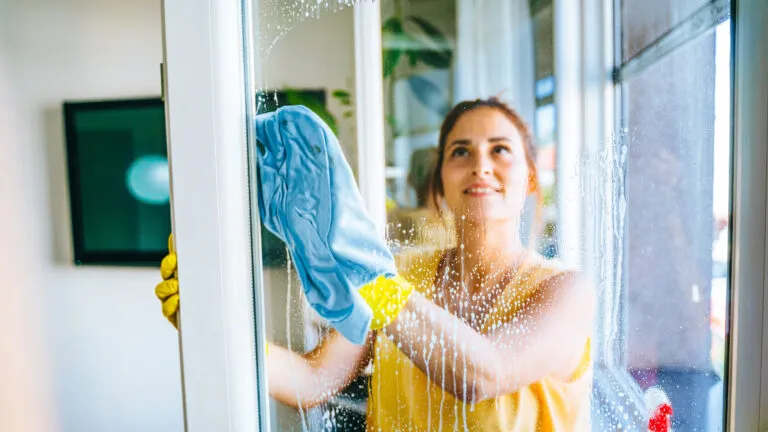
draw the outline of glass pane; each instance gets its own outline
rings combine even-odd
[[[649,1],[637,0],[620,0],[622,62],[634,56],[644,48],[691,16],[695,11],[709,3],[711,0],[653,0]]]
[[[384,85],[386,122],[387,192],[389,218],[388,237],[397,247],[406,250],[420,244],[448,244],[452,242],[449,231],[436,214],[436,206],[431,198],[430,183],[433,167],[436,162],[439,131],[443,118],[455,102],[457,89],[454,83],[460,73],[457,65],[460,61],[457,44],[458,23],[456,18],[457,0],[429,1],[383,0],[381,6],[383,27],[382,38],[384,53]]]
[[[271,0],[254,1],[257,55],[260,61],[257,95],[258,113],[267,113],[288,105],[304,105],[319,116],[331,128],[352,171],[357,172],[354,98],[355,78],[353,3],[344,1],[314,2]],[[267,331],[271,355],[285,347],[296,353],[310,353],[328,332],[329,326],[308,306],[296,269],[286,246],[280,238],[262,226],[262,251]],[[279,398],[271,398],[271,431],[303,430],[364,430],[366,386],[356,381],[343,391],[312,406],[295,393],[300,404],[282,404]],[[274,380],[277,384],[270,386],[270,393],[283,384],[290,387],[299,386],[295,375],[287,374]],[[270,370],[270,380],[275,376]]]
[[[626,368],[643,390],[656,386],[668,395],[675,412],[673,426],[677,430],[722,431],[723,417],[726,303],[727,288],[730,142],[729,135],[729,22],[659,61],[625,83],[626,125],[628,131],[626,189],[626,228],[623,284],[627,297],[625,355]]]
[[[386,0],[382,2],[385,71],[385,108],[387,115],[387,187],[389,218],[389,238],[396,248],[430,247],[454,244],[450,223],[435,217],[438,204],[429,198],[429,175],[435,162],[440,127],[450,108],[461,101],[496,96],[502,101],[510,103],[532,130],[543,205],[539,210],[542,220],[538,223],[546,228],[538,239],[542,251],[552,258],[556,253],[556,204],[554,199],[556,142],[555,125],[553,35],[553,8],[550,1],[505,1],[479,6],[467,1],[422,1]],[[530,227],[535,205],[531,203],[526,224]],[[401,40],[408,40],[411,46],[403,47]],[[527,239],[527,229],[522,235]]]
[[[580,161],[565,161],[583,171],[577,179],[556,156],[569,142],[557,129],[558,108],[554,43],[554,6],[546,0],[382,0],[382,28],[385,130],[387,233],[383,243],[392,252],[398,272],[418,290],[389,326],[375,331],[362,347],[348,342],[311,306],[299,275],[304,251],[292,250],[262,226],[266,307],[269,341],[268,367],[273,430],[547,430],[547,423],[564,423],[564,430],[605,431],[646,430],[661,401],[670,400],[675,430],[717,431],[722,421],[727,293],[730,131],[727,24],[655,63],[622,85],[622,130],[601,144],[587,143]],[[352,172],[358,176],[356,118],[367,115],[366,107],[355,107],[354,9],[347,3],[257,1],[261,71],[258,99],[261,114],[289,105],[305,105],[329,126]],[[567,269],[558,261],[565,204],[576,201],[584,223],[582,268]],[[557,196],[558,181],[581,181],[581,196]],[[371,256],[370,249],[352,246],[355,257]],[[588,285],[595,289],[574,297],[561,297]],[[454,112],[458,103],[479,99],[484,101]],[[589,292],[595,293],[596,312],[592,313]],[[673,7],[657,0],[658,7],[667,12]],[[578,284],[575,273],[585,276],[585,286]],[[365,296],[372,309],[380,304]]]

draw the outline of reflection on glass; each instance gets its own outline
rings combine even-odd
[[[604,143],[598,160],[580,160],[583,197],[557,197],[554,190],[559,178],[572,178],[557,166],[556,151],[569,142],[556,128],[558,90],[554,85],[553,6],[548,1],[500,0],[481,5],[468,0],[385,0],[381,2],[386,134],[387,237],[401,273],[418,291],[390,326],[373,333],[365,346],[350,345],[308,306],[284,246],[274,237],[263,245],[269,348],[268,368],[274,430],[579,430],[610,431],[645,430],[659,405],[671,404],[675,430],[721,430],[723,409],[729,197],[728,22],[709,34],[664,57],[620,85],[624,90],[622,132]],[[270,0],[262,0],[261,18],[283,17],[260,29],[263,74],[260,95],[262,111],[293,104],[307,105],[333,128],[352,167],[356,169],[355,117],[365,115],[365,107],[352,107],[354,75],[352,8],[343,3],[317,7],[296,1],[296,10]],[[595,275],[561,266],[558,261],[560,206],[565,199],[595,202],[593,236],[584,241],[611,245],[612,251],[598,249],[590,259],[604,265]],[[640,50],[659,36],[650,30],[636,30],[623,9],[622,43]],[[669,23],[684,19],[672,13]],[[673,7],[659,0],[654,7]]]
[[[625,281],[627,302],[626,367],[642,389],[659,388],[667,394],[675,410],[674,426],[682,430],[721,430],[723,419],[723,391],[727,248],[729,138],[728,131],[729,29],[727,22],[715,32],[711,32],[667,56],[626,82],[628,145]]]
[[[625,61],[634,56],[660,37],[674,28],[690,19],[697,11],[705,9],[708,4],[719,3],[728,8],[727,2],[706,0],[680,0],[676,1],[662,0],[645,1],[627,0],[621,0],[620,2],[622,36],[621,40],[622,52],[622,60]]]

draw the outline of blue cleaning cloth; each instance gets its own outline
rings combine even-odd
[[[380,276],[393,277],[396,273],[394,259],[384,240],[378,237],[376,227],[368,216],[351,170],[343,155],[336,137],[325,123],[308,108],[301,106],[288,106],[271,113],[257,115],[256,122],[259,199],[259,208],[262,221],[266,228],[285,242],[295,263],[307,300],[311,306],[349,341],[360,345],[365,341],[373,313],[358,292],[359,288]]]

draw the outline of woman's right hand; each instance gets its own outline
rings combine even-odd
[[[155,289],[156,296],[161,302],[163,315],[178,329],[177,321],[179,306],[179,288],[177,274],[177,259],[173,242],[173,235],[171,234],[168,240],[168,253],[161,262],[160,270],[163,281],[158,284]]]

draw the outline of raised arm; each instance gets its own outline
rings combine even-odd
[[[503,323],[488,335],[482,335],[455,316],[416,293],[402,278],[382,279],[361,289],[361,293],[374,312],[374,329],[383,329],[412,361],[447,391],[467,402],[475,402],[516,391],[521,387],[547,377],[567,379],[576,371],[592,329],[595,306],[595,295],[592,287],[574,273],[563,273],[541,282],[530,302],[517,313],[513,322]],[[334,331],[314,351],[301,355],[277,346],[270,346],[268,361],[269,389],[271,395],[282,402],[295,407],[308,407],[323,403],[346,386],[369,360],[371,353],[372,335],[364,346],[354,345]],[[156,287],[156,294],[162,302],[164,315],[175,325],[179,305],[175,255],[171,252],[160,267],[164,281]],[[431,350],[441,350],[441,355],[425,356]]]
[[[267,359],[268,383],[270,395],[284,404],[298,408],[309,408],[325,402],[344,388],[355,378],[370,359],[372,337],[369,337],[365,345],[361,346],[350,343],[336,331],[332,331],[330,335],[323,340],[317,348],[305,354],[297,354],[285,348],[270,344]]]
[[[317,348],[305,354],[299,354],[275,345],[270,345],[268,350],[267,367],[270,394],[278,400],[290,406],[307,408],[324,402],[348,385],[370,358],[372,336],[368,337],[368,342],[362,346],[352,344],[334,330],[320,344]],[[179,307],[179,286],[177,278],[177,266],[176,255],[173,249],[173,238],[169,236],[169,253],[161,262],[161,274],[163,281],[156,286],[155,292],[162,305],[163,315],[176,327]]]
[[[590,285],[574,273],[562,273],[541,282],[531,301],[514,316],[513,322],[503,323],[488,335],[482,335],[458,318],[417,293],[411,295],[405,307],[396,320],[386,327],[386,332],[409,358],[437,384],[461,400],[468,402],[477,402],[516,391],[547,376],[567,380],[574,375],[584,354],[587,340],[591,336],[595,301],[594,292]],[[430,350],[439,350],[441,355],[423,355]]]

